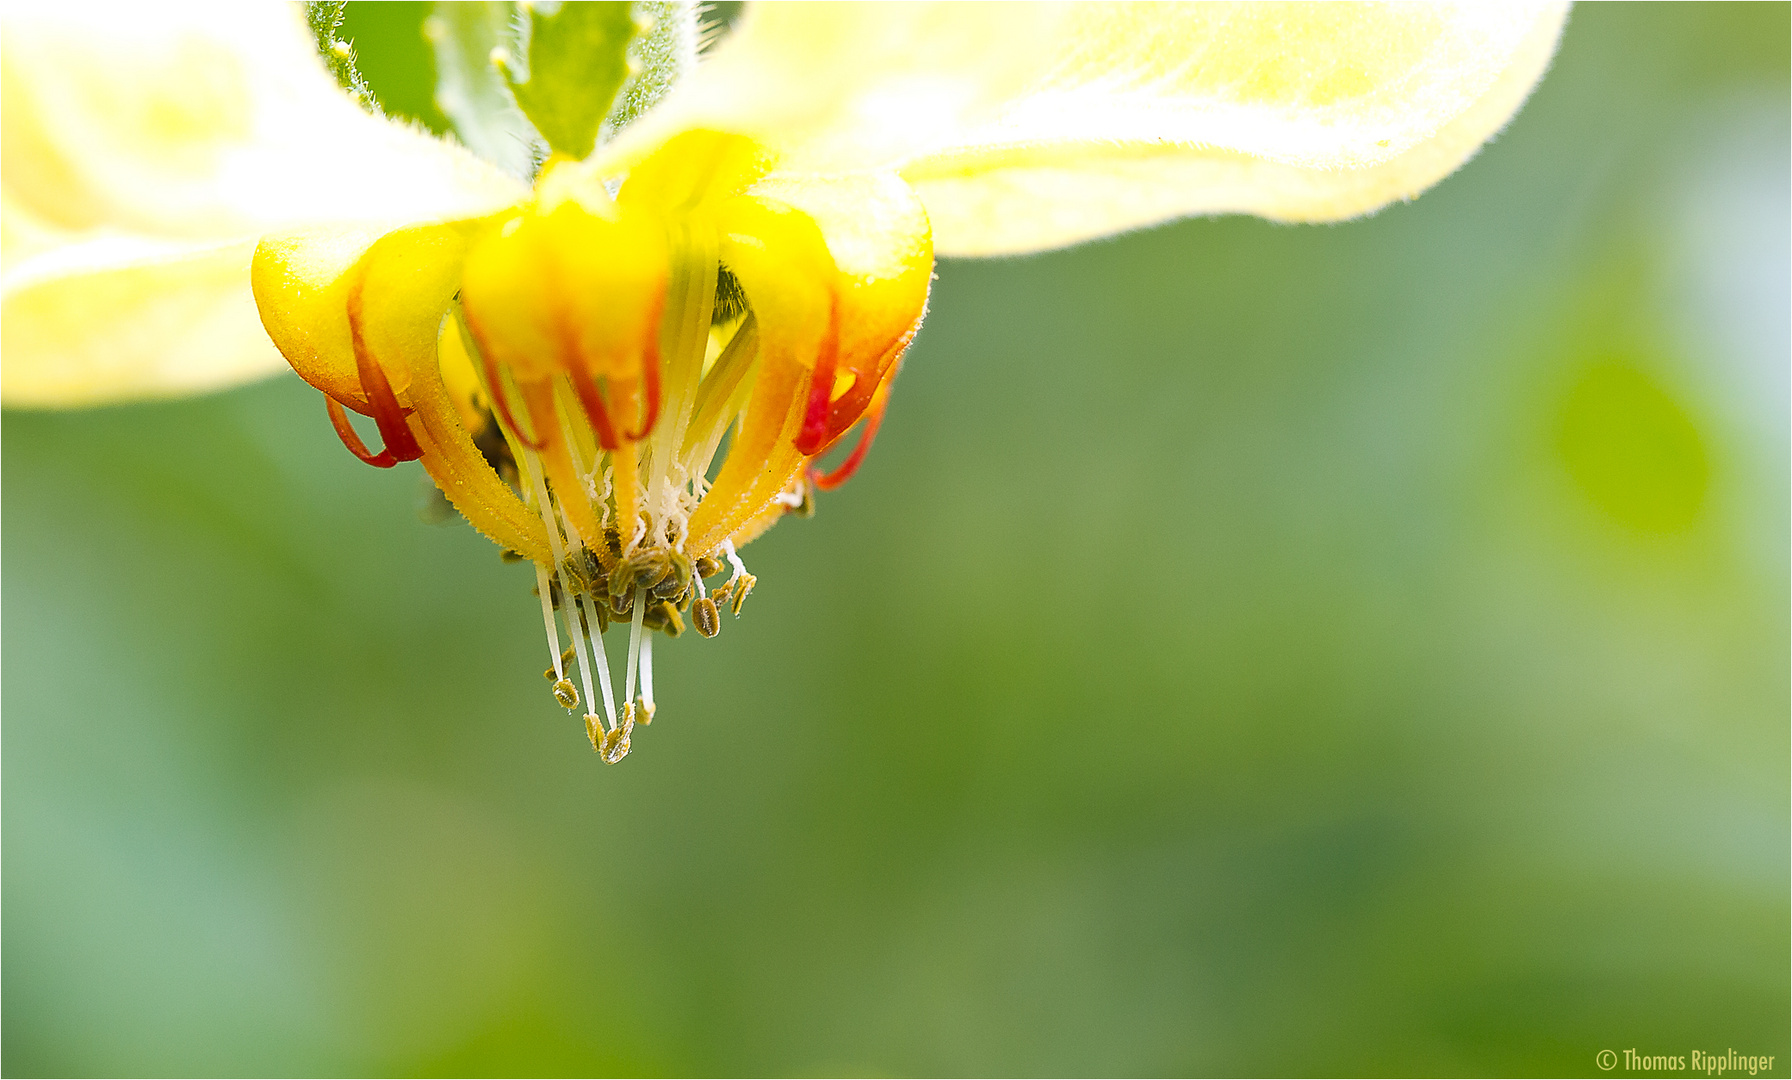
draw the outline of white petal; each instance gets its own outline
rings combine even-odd
[[[619,140],[611,159],[622,166],[673,130],[708,126],[754,136],[781,155],[783,170],[820,173],[896,170],[916,186],[928,208],[941,254],[983,254],[1038,249],[1191,213],[1246,211],[1286,219],[1334,219],[1415,194],[1459,165],[1512,114],[1548,62],[1565,12],[1560,4],[786,4],[756,5],[743,26],[646,125]]]

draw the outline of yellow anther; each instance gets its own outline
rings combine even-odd
[[[569,666],[574,658],[575,650],[569,647],[560,653],[560,662],[558,668],[551,667],[543,671],[543,677],[551,682],[557,682],[561,680],[563,671]]]
[[[668,636],[675,637],[679,636],[685,629],[683,620],[676,607],[670,601],[660,601],[649,609],[651,614],[656,617],[656,621],[664,625],[654,627],[663,630]]]
[[[756,584],[756,577],[750,574],[742,574],[737,581],[730,584],[733,585],[731,607],[733,614],[739,617],[746,598]]]
[[[636,710],[634,701],[624,705],[622,715],[617,726],[595,738],[594,747],[606,764],[614,764],[626,756],[630,748],[630,737],[635,720]]]
[[[699,635],[706,638],[714,638],[719,632],[720,626],[718,609],[715,601],[707,597],[702,597],[695,601],[692,608],[692,621]]]
[[[599,751],[602,760],[608,764],[615,764],[628,754],[630,747],[630,735],[628,729],[619,727],[610,731],[603,737]]]

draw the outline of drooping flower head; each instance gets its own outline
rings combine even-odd
[[[4,39],[4,391],[8,404],[66,405],[229,384],[283,362],[322,392],[331,426],[371,466],[418,460],[461,514],[511,556],[534,563],[557,700],[583,712],[593,746],[610,762],[627,753],[634,724],[653,718],[652,635],[717,632],[723,603],[737,613],[753,583],[738,549],[849,476],[868,448],[926,307],[934,257],[1037,251],[1193,213],[1246,212],[1286,221],[1345,219],[1417,193],[1455,169],[1515,112],[1554,52],[1561,7],[1325,4],[754,5],[735,32],[663,98],[624,86],[618,51],[559,47],[638,29],[626,5],[566,5],[564,25],[538,11],[527,79],[508,51],[490,55],[549,152],[506,162],[527,179],[361,109],[329,77],[296,13],[266,7],[126,14],[94,26],[48,11],[9,16]],[[614,622],[630,627],[620,689],[612,681],[602,634]],[[439,58],[467,49],[437,21]],[[368,417],[378,441],[363,438],[348,413]],[[819,459],[857,440],[833,470]]]

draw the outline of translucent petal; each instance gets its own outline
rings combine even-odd
[[[197,393],[269,375],[286,367],[261,325],[247,284],[253,241],[171,245],[131,238],[108,238],[60,249],[32,261],[28,272],[6,275],[0,334],[0,397],[8,406],[74,407],[131,399]]]
[[[1289,220],[1326,220],[1358,214],[1423,189],[1459,165],[1514,112],[1551,57],[1566,9],[1560,4],[931,4],[791,5],[763,4],[659,111],[617,141],[608,160],[622,168],[677,129],[707,127],[747,134],[779,155],[779,171],[824,174],[894,170],[912,182],[928,208],[940,254],[990,254],[1048,247],[1186,214],[1243,211]]]
[[[0,389],[7,404],[70,405],[207,390],[270,374],[282,367],[259,325],[249,287],[249,256],[259,235],[320,222],[382,226],[487,213],[527,194],[523,185],[438,139],[362,112],[325,73],[295,4],[110,5],[103,7],[9,4],[0,17],[0,293],[4,295],[5,373]]]
[[[9,5],[0,37],[0,129],[6,194],[41,217],[69,229],[106,228],[155,235],[203,238],[236,237],[307,223],[361,221],[394,223],[473,216],[494,211],[527,194],[519,182],[426,133],[366,114],[339,89],[323,67],[295,4],[109,5],[101,10],[76,5]]]

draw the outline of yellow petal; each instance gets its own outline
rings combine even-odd
[[[520,380],[537,381],[570,371],[613,380],[639,378],[666,287],[667,257],[662,231],[652,219],[626,209],[567,200],[519,214],[484,236],[469,254],[461,287],[467,318],[491,359],[510,368]]]
[[[459,286],[469,235],[480,231],[482,222],[462,222],[400,229],[382,236],[347,230],[314,230],[265,239],[255,250],[252,276],[266,331],[295,370],[310,383],[344,405],[408,428],[422,463],[456,507],[487,537],[527,558],[548,561],[549,547],[539,518],[515,498],[474,443],[462,401],[477,384],[456,329],[444,330],[444,316]],[[449,363],[438,364],[438,343],[451,341]],[[451,392],[443,377],[451,368],[460,393]],[[381,391],[396,408],[381,410]]]
[[[1286,220],[1327,220],[1359,214],[1423,189],[1455,168],[1510,116],[1548,63],[1565,14],[1562,4],[902,4],[766,5],[753,8],[744,24],[655,115],[622,137],[608,158],[623,168],[676,129],[707,127],[749,135],[777,154],[780,172],[836,173],[895,170],[912,183],[928,209],[940,254],[987,254],[1035,250],[1192,213],[1251,212]]]
[[[0,262],[4,271],[5,377],[0,387],[8,404],[72,405],[217,388],[280,370],[277,355],[257,329],[248,278],[249,254],[258,235],[313,223],[397,224],[486,214],[527,194],[518,182],[438,139],[362,112],[323,70],[295,4],[8,5],[0,22]]]
[[[770,177],[754,187],[751,194],[795,207],[813,221],[824,238],[839,278],[835,301],[839,336],[836,384],[832,394],[827,436],[830,443],[860,418],[921,325],[932,281],[933,253],[928,217],[911,188],[888,174],[818,178]]]
[[[743,545],[776,518],[776,499],[789,488],[809,457],[823,452],[863,416],[918,327],[925,308],[933,267],[926,215],[905,183],[887,176],[771,177],[715,208],[722,231],[720,254],[750,299],[760,351],[758,375],[746,413],[722,469],[690,523],[691,551],[710,551],[726,538]],[[811,399],[818,387],[829,396]]]
[[[788,206],[746,195],[725,201],[717,210],[721,226],[719,249],[724,264],[739,278],[757,319],[760,344],[759,370],[744,419],[715,482],[690,520],[690,550],[707,553],[766,508],[779,493],[789,488],[806,457],[797,447],[812,372],[824,347],[833,352],[837,345],[837,315],[833,304],[841,281],[825,240],[813,220]]]
[[[367,407],[357,367],[346,308],[352,268],[379,238],[377,232],[347,229],[316,229],[266,237],[255,248],[250,277],[252,292],[265,333],[285,360],[307,382],[337,400],[366,413]]]

